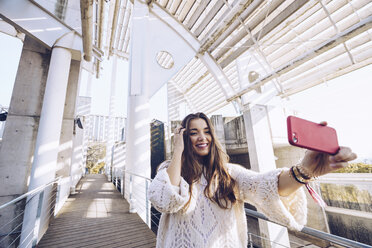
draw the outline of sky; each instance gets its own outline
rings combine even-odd
[[[370,145],[372,140],[372,130],[371,126],[372,120],[372,65],[370,65],[319,85],[297,94],[290,96],[289,99],[284,101],[284,105],[288,108],[296,110],[298,116],[315,122],[327,121],[329,126],[334,127],[337,131],[340,145],[351,146],[357,153],[360,159],[370,159],[372,162],[372,146]],[[3,58],[0,62],[0,72],[2,76],[0,91],[0,105],[5,106],[9,106],[13,86],[16,74],[23,42],[17,39],[4,34],[0,33],[0,56]],[[113,59],[104,62],[102,74],[99,80],[92,78],[92,87],[88,89],[87,84],[88,72],[82,73],[81,82],[82,82],[80,95],[92,95],[92,114],[103,115],[108,115],[109,102],[102,99],[109,99],[110,89],[108,82],[110,82],[113,74],[112,68]],[[115,96],[116,100],[116,114],[120,116],[126,116],[127,105],[126,104],[128,73],[128,62],[118,58],[117,64]],[[166,122],[168,118],[166,109],[167,103],[167,92],[165,84],[150,100],[150,111],[151,119],[156,119]],[[234,110],[231,105],[214,113],[228,116],[235,115]]]

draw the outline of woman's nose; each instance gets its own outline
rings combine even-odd
[[[203,140],[207,137],[203,134],[201,134],[198,136],[198,140]]]

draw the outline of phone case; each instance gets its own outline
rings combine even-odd
[[[296,146],[320,152],[324,152],[330,154],[335,154],[338,152],[339,148],[336,131],[335,129],[327,126],[325,126],[293,116],[288,116],[287,121],[288,140],[290,144]]]

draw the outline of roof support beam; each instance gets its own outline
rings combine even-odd
[[[204,64],[215,79],[218,84],[220,87],[226,98],[226,99],[233,95],[234,95],[235,92],[229,80],[222,69],[219,65],[210,54],[206,52],[202,55],[198,55],[199,58]]]
[[[24,41],[25,37],[25,34],[21,32],[20,32],[14,27],[6,22],[2,20],[0,20],[0,32],[11,36],[16,37]]]
[[[306,3],[309,0],[296,0],[291,4],[283,11],[279,14],[269,23],[262,28],[262,30],[254,35],[254,39],[258,40],[258,36],[263,37],[273,30],[276,27]],[[247,40],[243,45],[232,53],[225,59],[220,63],[222,68],[226,67],[229,64],[243,53],[252,46],[254,45],[254,41],[251,37],[251,39]]]
[[[115,7],[114,9],[112,22],[110,39],[109,50],[109,55],[111,55],[113,54],[114,44],[115,39],[114,39],[116,32],[118,19],[118,15],[120,6],[121,0],[116,0],[115,3]]]
[[[281,75],[291,70],[321,54],[354,37],[372,28],[372,16],[369,16],[356,24],[342,32],[336,35],[327,41],[322,43],[316,47],[312,50],[298,57],[284,65],[266,77],[261,80],[254,82],[253,84],[241,91],[233,97],[229,98],[228,101],[231,101],[263,85],[268,82],[272,79],[277,75]]]
[[[82,25],[83,41],[84,58],[87,62],[92,60],[93,46],[92,40],[93,36],[92,37],[93,31],[93,1],[85,0],[80,0],[80,5]]]
[[[336,32],[339,33],[339,30],[336,24],[332,18],[328,10],[324,4],[323,4],[322,0],[319,1],[319,2],[322,7],[322,8],[327,15],[328,18],[332,24]],[[352,64],[355,64],[355,61],[351,53],[347,47],[345,43],[343,43],[343,45],[350,59]]]
[[[243,3],[237,4],[230,8],[230,13],[221,24],[215,31],[212,35],[206,35],[206,39],[202,40],[202,45],[200,51],[202,53],[208,50],[213,51],[215,47],[216,47],[232,33],[240,24],[238,18],[241,17],[244,21],[264,0],[259,0],[251,1],[245,0]]]

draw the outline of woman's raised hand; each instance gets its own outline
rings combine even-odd
[[[339,151],[335,155],[331,155],[324,153],[313,151],[308,150],[306,153],[304,158],[301,164],[301,166],[307,170],[312,177],[317,177],[334,171],[343,168],[347,166],[349,161],[351,161],[357,158],[357,155],[348,147],[340,147]],[[321,122],[320,125],[327,125],[327,122]]]
[[[184,149],[184,145],[183,134],[185,130],[186,129],[179,125],[175,130],[174,135],[174,152],[178,152],[182,153]]]
[[[341,147],[337,154],[333,155],[308,150],[306,153],[304,158],[301,164],[309,173],[313,177],[317,177],[334,171],[343,168],[347,166],[349,161],[351,161],[357,158],[357,155],[348,147]]]

